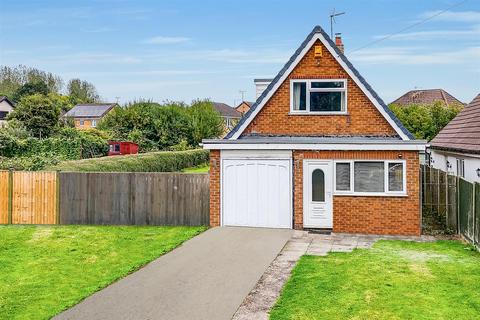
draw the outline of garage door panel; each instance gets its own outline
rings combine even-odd
[[[266,227],[291,228],[291,201],[290,160],[232,160],[228,159],[223,161],[222,215],[223,225],[238,226]]]

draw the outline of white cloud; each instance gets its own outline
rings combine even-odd
[[[440,64],[445,65],[463,64],[475,62],[480,60],[480,46],[478,47],[469,47],[454,51],[443,51],[439,49],[426,48],[424,49],[416,47],[383,47],[361,50],[351,55],[351,60],[361,63],[373,65],[374,64],[386,64],[409,65],[436,65]]]
[[[146,39],[142,42],[146,44],[174,44],[187,42],[191,39],[187,37],[173,37],[161,36],[158,36],[147,39]]]
[[[443,21],[464,22],[480,22],[480,11],[447,11],[442,13],[434,18],[437,21]],[[442,11],[439,10],[435,11],[427,11],[419,16],[423,19],[431,17],[440,13]]]
[[[61,62],[69,64],[103,64],[107,63],[120,64],[137,64],[143,61],[139,58],[131,56],[108,53],[78,53],[74,54],[69,54],[58,56],[53,56],[44,60],[49,60]]]

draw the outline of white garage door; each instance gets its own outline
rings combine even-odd
[[[222,211],[223,225],[228,226],[244,226],[259,227],[282,228],[291,228],[292,224],[291,205],[291,185],[290,160],[275,160],[267,159],[263,160],[231,159],[225,159],[223,162],[223,173],[222,177],[223,185],[222,194],[223,192]]]

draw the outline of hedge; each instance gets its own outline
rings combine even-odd
[[[75,171],[88,172],[168,172],[181,171],[182,169],[196,166],[207,163],[209,159],[209,150],[196,149],[185,151],[171,151],[153,152],[135,155],[115,156],[88,159],[62,162],[57,165],[49,167],[45,170]]]

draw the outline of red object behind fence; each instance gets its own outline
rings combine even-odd
[[[132,142],[126,141],[109,141],[109,151],[108,155],[111,156],[116,155],[137,154],[138,154],[138,144]]]

